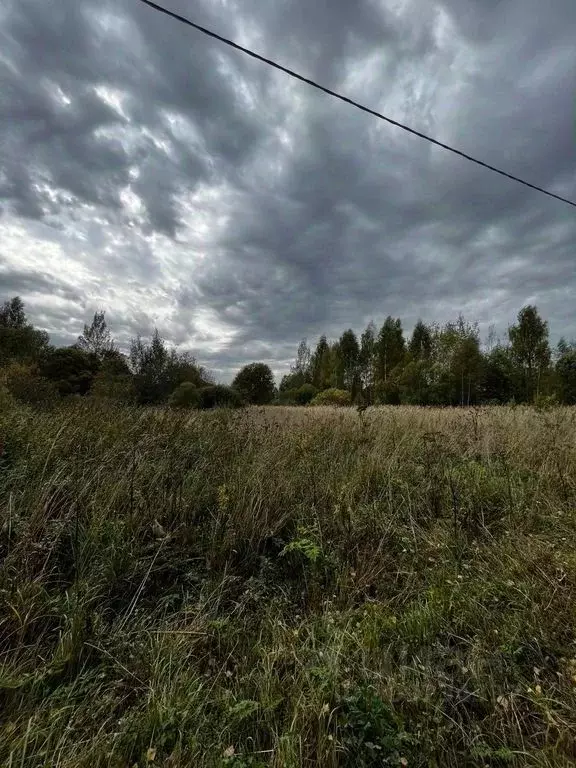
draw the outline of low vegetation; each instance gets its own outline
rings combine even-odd
[[[571,766],[576,759],[576,412],[557,406],[468,409],[290,407],[200,410],[134,408],[91,397],[69,399],[49,412],[21,404],[0,388],[0,764],[14,767],[189,766],[364,768],[370,766]]]

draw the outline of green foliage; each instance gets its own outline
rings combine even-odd
[[[576,535],[574,413],[566,406],[540,412],[529,407],[461,409],[372,408],[361,420],[354,410],[248,409],[236,412],[198,412],[190,419],[177,410],[121,406],[73,397],[48,413],[22,406],[0,384],[0,693],[5,717],[0,720],[0,765],[70,767],[156,765],[212,767],[387,766],[572,765],[576,719],[574,594],[576,582]]]
[[[85,351],[94,354],[100,361],[115,351],[115,345],[107,325],[104,312],[95,312],[91,325],[85,325],[83,333],[78,339],[78,346]]]
[[[432,334],[430,330],[420,318],[414,328],[409,345],[409,349],[410,355],[414,361],[429,360],[431,356],[433,345]]]
[[[133,379],[125,357],[114,349],[105,353],[102,358],[99,370],[93,381],[90,392],[92,397],[99,400],[127,404],[135,403],[136,393]]]
[[[567,348],[556,362],[556,370],[559,380],[560,397],[563,403],[570,405],[576,405],[576,348]]]
[[[501,347],[497,347],[484,357],[480,388],[480,397],[483,402],[504,404],[510,400],[514,391],[514,370],[509,350]]]
[[[234,754],[234,755],[224,757],[221,765],[230,768],[264,768],[265,764],[252,755],[238,755]]]
[[[391,371],[395,368],[403,361],[405,353],[405,342],[400,318],[395,319],[388,315],[379,333],[376,345],[376,379],[386,382],[390,375]]]
[[[293,392],[294,401],[296,405],[308,405],[314,398],[318,394],[318,390],[311,384],[305,384]]]
[[[237,408],[243,406],[244,402],[241,395],[233,388],[222,385],[210,385],[199,389],[199,395],[198,406],[200,409],[227,408]]]
[[[170,397],[169,404],[172,408],[177,408],[188,409],[198,407],[200,400],[200,394],[198,388],[190,382],[182,382],[174,391]]]
[[[343,383],[345,387],[351,390],[353,400],[359,380],[359,366],[360,348],[355,334],[352,329],[348,329],[342,335],[338,343],[338,352],[341,360],[343,375]]]
[[[307,405],[312,401],[319,391],[311,384],[303,384],[302,386],[292,389],[281,390],[276,397],[275,403],[280,405],[298,405],[302,406]]]
[[[64,347],[47,351],[41,360],[39,366],[40,376],[54,383],[60,395],[64,397],[72,395],[85,395],[90,391],[92,384],[100,366],[97,356],[74,347]]]
[[[477,324],[459,318],[442,326],[417,321],[407,347],[400,319],[388,316],[378,332],[371,322],[358,340],[353,329],[347,329],[335,343],[321,335],[313,353],[305,338],[300,342],[294,363],[276,393],[272,372],[264,363],[252,363],[238,372],[234,385],[247,403],[299,405],[312,401],[320,391],[335,389],[349,392],[353,404],[391,404],[472,406],[477,404],[534,403],[535,398],[556,396],[564,404],[576,403],[576,367],[574,345],[560,339],[552,366],[547,325],[534,306],[526,306],[518,313],[518,323],[509,329],[509,346],[494,345],[494,331],[487,342],[488,350],[481,350]],[[199,389],[216,384],[210,374],[199,365],[191,353],[169,349],[156,330],[148,342],[137,336],[131,343],[129,362],[116,348],[103,311],[96,312],[73,348],[58,351],[49,347],[48,334],[33,327],[27,320],[22,300],[15,296],[0,308],[0,369],[16,362],[39,370],[39,378],[54,383],[60,396],[92,394],[94,400],[143,405],[163,405],[180,385],[187,382]],[[21,399],[38,404],[51,399],[45,381],[36,381],[38,393],[32,392],[30,379],[20,383]]]
[[[23,303],[19,297],[15,297],[0,307],[0,367],[6,365],[13,360],[30,364],[36,362],[48,347],[49,338],[47,333],[33,328],[27,321]]]
[[[329,388],[331,379],[331,375],[332,361],[330,348],[326,336],[322,335],[319,340],[311,360],[312,374],[312,384],[319,390]]]
[[[409,764],[405,756],[412,744],[418,743],[404,731],[401,720],[382,700],[373,689],[367,686],[343,698],[339,709],[338,720],[341,741],[346,754],[346,766],[353,768],[375,768],[379,766],[400,766],[402,758]]]
[[[5,302],[0,309],[0,327],[4,328],[21,329],[27,326],[27,320],[23,303],[20,297],[16,296],[10,300]]]
[[[334,388],[331,388],[320,392],[316,395],[310,403],[313,406],[350,406],[352,403],[352,397],[350,392]]]
[[[166,401],[172,392],[182,383],[189,382],[198,387],[204,387],[208,382],[204,371],[196,365],[195,359],[187,353],[178,353],[174,350],[168,350],[165,342],[160,336],[156,329],[150,342],[146,343],[139,337],[131,341],[130,361],[134,377],[134,385],[138,404],[158,404]]]
[[[374,389],[374,395],[375,403],[381,405],[400,405],[401,401],[401,392],[399,384],[395,376],[391,376],[387,381],[376,381]]]
[[[555,407],[559,405],[559,401],[556,394],[547,395],[540,393],[535,396],[534,401],[534,405],[537,410],[548,410]]]
[[[540,316],[535,306],[527,305],[520,310],[516,325],[509,328],[510,351],[517,370],[517,385],[521,398],[530,403],[539,389],[540,377],[550,363],[551,355],[548,340],[548,324]]]
[[[0,379],[0,413],[5,412],[15,407],[15,401],[13,397],[9,391],[5,383]]]
[[[358,361],[358,373],[360,385],[365,394],[365,401],[370,404],[373,400],[373,391],[375,376],[376,335],[376,328],[373,322],[370,322],[361,337],[360,347]]]
[[[234,380],[232,386],[244,399],[248,404],[263,405],[268,404],[273,400],[275,392],[275,386],[273,374],[268,365],[261,363],[253,363],[244,367],[239,371]]]
[[[280,557],[295,553],[309,563],[314,564],[319,561],[322,556],[322,549],[314,538],[310,538],[310,533],[307,529],[303,528],[299,530],[300,538],[294,540],[287,544],[280,553]]]
[[[40,408],[49,408],[56,404],[59,394],[56,385],[51,381],[39,375],[37,367],[18,363],[11,363],[4,371],[6,386],[11,395],[20,402]]]

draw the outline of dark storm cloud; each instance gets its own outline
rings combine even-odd
[[[84,317],[108,300],[110,321],[122,342],[156,324],[171,342],[196,348],[202,361],[224,374],[251,358],[271,360],[281,368],[300,338],[337,333],[393,313],[410,325],[418,318],[446,320],[461,311],[504,329],[524,302],[537,301],[557,334],[576,335],[569,305],[576,283],[573,267],[576,220],[573,210],[414,138],[210,41],[133,0],[62,0],[56,7],[31,0],[14,0],[0,18],[0,206],[9,225],[0,259],[2,293],[20,292],[60,338],[71,336],[65,317]],[[372,0],[237,2],[166,0],[168,6],[328,85],[486,161],[568,197],[576,198],[574,100],[576,6],[572,0],[554,0],[552,10],[533,0],[488,3],[477,0]],[[39,254],[43,240],[54,249],[53,265],[63,258],[82,267],[62,285],[21,250],[28,236]],[[41,306],[41,294],[59,294],[62,304]]]

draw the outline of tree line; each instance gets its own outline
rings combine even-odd
[[[553,351],[550,346],[548,324],[533,305],[523,306],[504,340],[495,338],[493,331],[482,345],[477,323],[471,323],[461,316],[443,325],[417,322],[410,336],[405,335],[400,318],[387,317],[380,329],[371,322],[359,336],[350,328],[332,342],[323,334],[313,349],[302,339],[289,373],[283,377],[277,389],[270,366],[256,362],[241,368],[230,387],[216,383],[213,376],[189,353],[169,348],[156,329],[150,340],[132,339],[128,355],[121,352],[108,327],[104,312],[96,312],[90,325],[85,325],[75,344],[65,347],[53,346],[47,333],[37,329],[28,321],[22,300],[15,296],[0,307],[0,368],[4,385],[16,399],[39,405],[70,397],[91,397],[135,404],[209,408],[219,405],[264,404],[404,404],[444,406],[542,402],[576,404],[576,343],[561,339]]]
[[[330,388],[339,399],[366,404],[402,404],[448,406],[467,406],[480,404],[531,403],[544,400],[576,404],[576,343],[561,339],[554,351],[550,347],[548,323],[542,319],[536,307],[528,304],[519,311],[516,323],[509,328],[505,340],[497,339],[492,329],[485,344],[481,343],[478,324],[468,322],[461,314],[456,321],[444,324],[417,322],[410,336],[405,336],[400,318],[387,317],[379,329],[371,321],[359,338],[352,329],[345,330],[338,340],[331,342],[322,335],[313,351],[304,339],[300,344],[291,372],[280,383],[280,398],[287,401],[318,396],[316,392],[325,393]]]

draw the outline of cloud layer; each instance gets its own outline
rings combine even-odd
[[[369,319],[399,314],[408,330],[418,317],[443,321],[462,312],[503,332],[523,303],[537,302],[556,335],[576,336],[574,313],[576,220],[575,210],[471,164],[324,95],[152,11],[137,0],[63,0],[55,6],[31,0],[13,0],[0,9],[0,280],[2,297],[21,294],[33,319],[62,343],[71,343],[94,310],[103,307],[120,343],[157,326],[168,340],[192,351],[225,379],[244,361],[265,360],[282,372],[301,338],[362,329]],[[523,178],[576,199],[576,137],[574,99],[576,5],[570,0],[554,0],[553,12],[535,0],[481,3],[477,0],[321,0],[312,4],[296,0],[199,0],[192,11],[184,0],[166,0],[167,6],[372,107]]]

